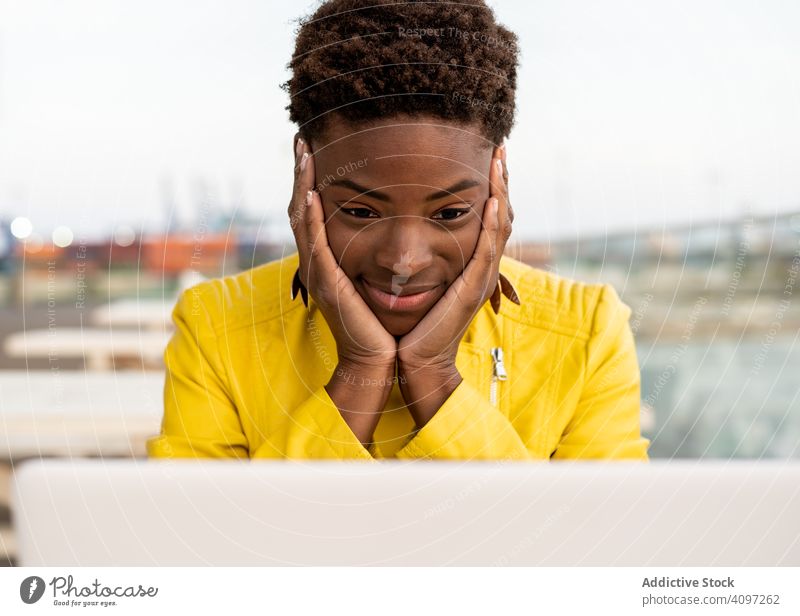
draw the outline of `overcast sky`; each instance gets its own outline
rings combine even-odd
[[[517,124],[508,143],[516,237],[542,239],[621,228],[632,229],[733,216],[748,209],[757,213],[800,209],[800,4],[794,0],[606,0],[527,2],[520,0],[492,1],[501,21],[520,34],[522,54]],[[28,216],[43,236],[59,225],[69,225],[78,237],[97,237],[122,224],[156,229],[166,221],[165,193],[174,187],[177,219],[191,220],[201,177],[224,204],[243,207],[254,216],[272,218],[290,235],[284,220],[291,186],[291,126],[286,118],[286,94],[279,89],[292,48],[293,20],[316,3],[231,0],[208,2],[81,0],[0,0],[0,217]]]

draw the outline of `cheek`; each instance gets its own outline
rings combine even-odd
[[[452,265],[453,271],[460,274],[473,255],[477,245],[481,228],[481,222],[476,216],[469,223],[452,232],[447,241],[448,249],[448,260]]]
[[[369,234],[359,233],[352,227],[343,223],[341,214],[331,215],[326,207],[326,223],[325,227],[328,243],[335,258],[347,275],[352,278],[352,273],[357,271],[359,263],[370,254]]]

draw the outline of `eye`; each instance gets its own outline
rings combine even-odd
[[[438,212],[433,217],[433,219],[438,220],[452,221],[457,219],[462,218],[472,210],[469,208],[447,208]],[[441,214],[441,218],[437,218],[440,216]]]
[[[341,211],[355,218],[363,218],[361,219],[370,218],[372,214],[376,216],[378,215],[366,208],[347,208],[341,207]]]

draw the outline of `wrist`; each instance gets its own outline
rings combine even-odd
[[[335,369],[325,389],[346,423],[365,448],[368,448],[373,438],[373,434],[390,393],[394,373],[394,369],[388,370],[382,367],[366,366],[340,362]]]
[[[418,429],[422,428],[432,418],[463,380],[462,376],[454,364],[450,365],[424,365],[420,366],[405,364],[400,364],[399,368],[400,384],[400,390]]]
[[[407,355],[398,354],[397,360],[399,371],[407,375],[430,374],[445,376],[451,376],[458,373],[455,362],[455,357],[446,356],[442,356],[434,358],[423,358]]]
[[[340,361],[337,365],[331,377],[331,382],[335,381],[356,388],[364,387],[375,388],[391,387],[395,379],[395,365],[368,365],[346,361]]]

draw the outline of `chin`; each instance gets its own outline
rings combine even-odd
[[[400,338],[413,330],[415,326],[419,323],[420,319],[412,315],[405,316],[397,315],[376,315],[385,330],[396,338]]]

